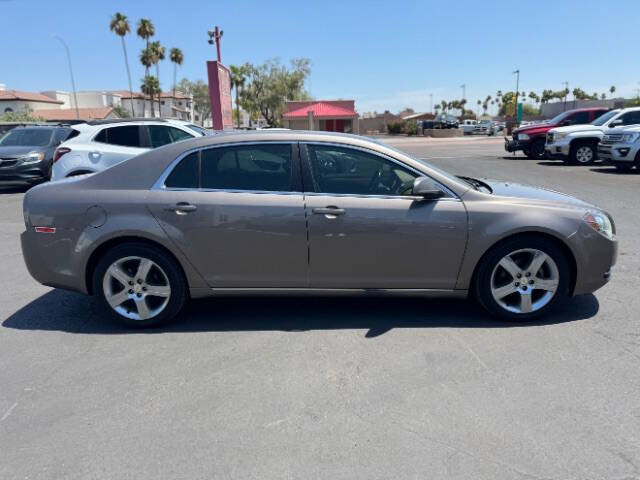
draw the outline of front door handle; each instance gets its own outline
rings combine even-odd
[[[194,205],[187,202],[179,202],[174,205],[165,208],[165,210],[174,212],[178,215],[185,215],[190,212],[196,211],[198,207]]]
[[[312,212],[315,214],[320,214],[330,216],[334,216],[343,215],[347,212],[343,209],[335,206],[327,206],[329,207],[319,208],[313,208]]]

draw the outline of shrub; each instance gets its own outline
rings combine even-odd
[[[418,126],[416,121],[408,120],[410,121],[405,122],[405,133],[410,136],[415,135],[417,135],[418,131]]]

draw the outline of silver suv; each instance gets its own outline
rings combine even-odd
[[[631,126],[633,127],[616,128],[608,130],[601,141],[598,146],[598,155],[604,162],[612,165],[621,170],[629,170],[635,166],[640,171],[640,126]]]

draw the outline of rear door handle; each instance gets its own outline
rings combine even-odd
[[[335,206],[327,206],[329,207],[319,208],[313,208],[312,212],[315,214],[320,214],[334,216],[343,215],[347,212],[343,209]]]
[[[198,206],[185,202],[179,202],[174,205],[166,207],[165,210],[168,211],[172,211],[179,215],[185,215],[190,212],[196,211]]]

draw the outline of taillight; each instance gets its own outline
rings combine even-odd
[[[55,150],[53,158],[53,163],[57,162],[63,155],[71,151],[71,149],[66,147],[60,147]]]

